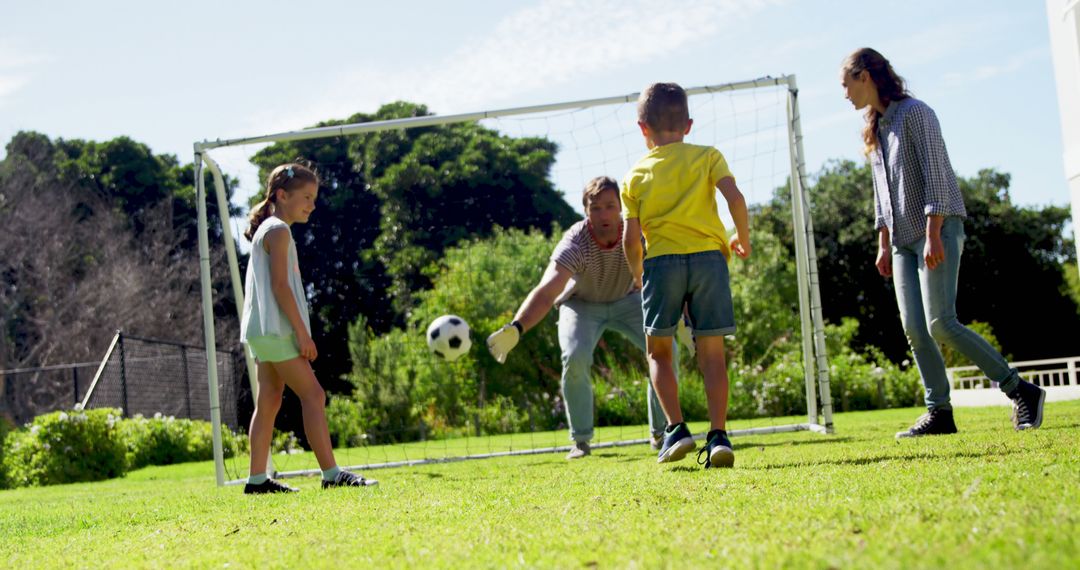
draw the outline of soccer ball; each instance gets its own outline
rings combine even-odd
[[[445,315],[437,318],[429,325],[426,335],[428,346],[434,354],[448,361],[453,361],[468,352],[471,347],[470,330],[464,319],[454,315]]]

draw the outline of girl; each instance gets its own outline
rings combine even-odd
[[[245,494],[293,492],[297,490],[272,479],[265,473],[275,418],[280,407],[285,386],[289,386],[301,399],[305,433],[322,471],[322,488],[371,486],[378,482],[338,468],[333,454],[325,414],[325,393],[316,378],[310,364],[317,356],[317,349],[311,337],[307,301],[300,273],[296,249],[290,229],[292,223],[306,223],[314,210],[318,189],[318,177],[312,170],[300,164],[292,163],[276,167],[268,177],[266,198],[250,213],[249,228],[244,235],[253,243],[245,281],[245,300],[241,326],[241,341],[247,344],[257,359],[258,396],[250,427],[250,475],[244,490]]]
[[[896,434],[897,438],[956,433],[949,394],[950,386],[938,343],[944,343],[968,357],[1013,401],[1013,421],[1016,431],[1040,427],[1046,391],[1021,379],[1015,369],[983,338],[958,322],[955,308],[959,267],[965,237],[963,223],[967,211],[934,112],[924,103],[911,96],[887,59],[871,48],[861,48],[850,55],[842,66],[842,83],[847,98],[856,109],[866,109],[863,139],[872,169],[879,248],[876,263],[880,275],[893,278],[902,323],[925,388],[925,402],[929,411],[907,430]]]

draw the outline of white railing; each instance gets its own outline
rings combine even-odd
[[[1022,378],[1042,387],[1080,387],[1080,356],[1063,358],[1013,362],[1009,365],[1018,370]],[[997,384],[985,376],[977,366],[947,368],[947,374],[953,389],[958,390],[997,388]]]

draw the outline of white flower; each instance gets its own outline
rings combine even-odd
[[[162,416],[161,412],[155,412],[153,417],[155,420],[159,420],[163,417]]]
[[[903,367],[907,367],[910,365],[910,361],[908,359],[904,359],[901,363],[901,364]]]
[[[872,373],[876,376],[880,376],[884,375],[885,371],[882,367],[878,366],[872,370]]]
[[[30,432],[32,435],[36,435],[40,430],[40,425],[31,425]]]
[[[46,442],[47,443],[43,443],[43,448],[46,450],[50,450],[51,448],[50,444]]]
[[[58,417],[59,421],[64,422],[68,421],[68,414],[64,412],[60,412],[59,416]]]
[[[76,411],[81,411],[83,410],[83,406],[82,403],[76,403],[73,408],[75,412]]]

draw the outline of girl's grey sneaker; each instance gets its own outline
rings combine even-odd
[[[714,467],[727,468],[733,467],[734,461],[734,455],[731,443],[725,430],[713,430],[708,433],[706,446],[698,452],[697,461],[707,469]]]
[[[294,493],[299,491],[298,489],[291,487],[269,477],[267,480],[258,484],[246,483],[244,489],[243,494],[261,494],[284,493]]]
[[[360,487],[373,486],[378,484],[378,480],[367,479],[360,475],[345,470],[341,470],[333,481],[322,480],[322,488],[325,489],[335,487]]]
[[[1016,388],[1007,395],[1013,401],[1013,412],[1012,417],[1014,429],[1019,431],[1041,427],[1046,392],[1042,388],[1021,379]]]
[[[952,409],[931,409],[925,414],[919,417],[915,424],[908,430],[896,433],[895,437],[898,439],[931,435],[937,435],[954,434],[958,431],[954,421]]]
[[[570,451],[566,457],[567,460],[579,459],[591,454],[591,450],[589,442],[581,441],[583,442],[576,442],[574,446]]]
[[[683,422],[673,426],[670,426],[665,430],[663,442],[659,452],[657,462],[662,463],[674,462],[683,459],[695,446],[692,436],[686,424]]]

